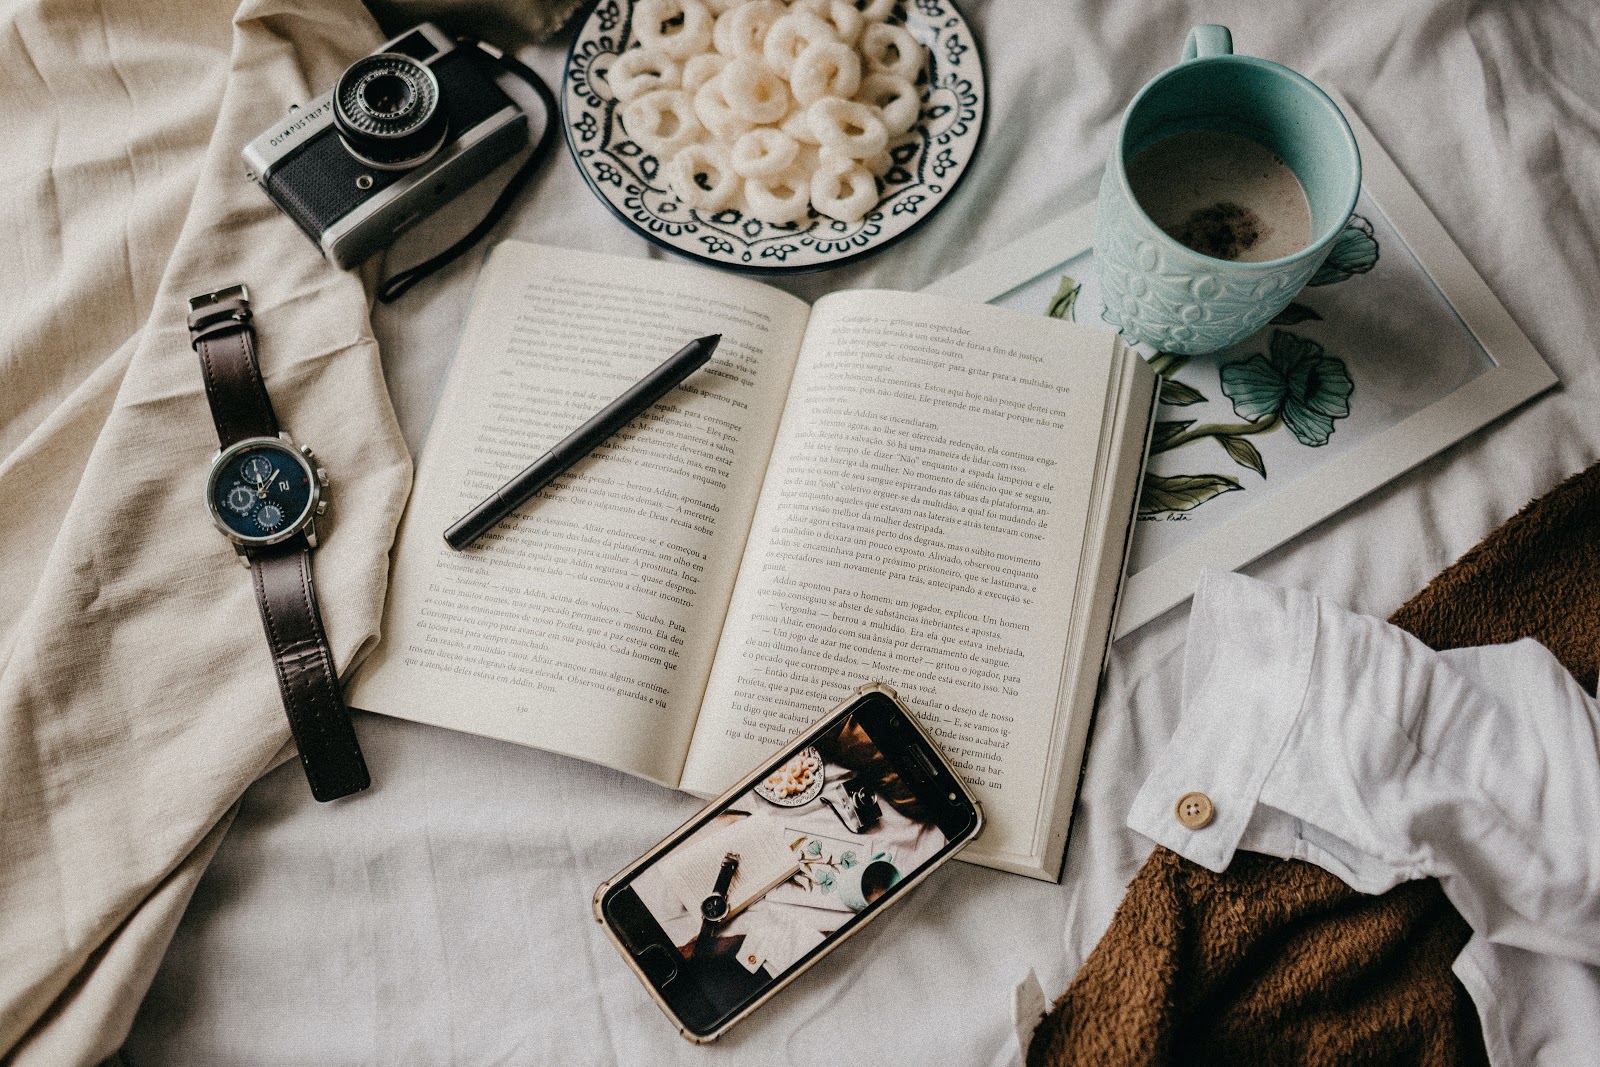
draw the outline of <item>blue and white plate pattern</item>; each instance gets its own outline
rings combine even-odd
[[[795,273],[833,267],[887,246],[927,218],[950,194],[976,154],[985,112],[985,84],[981,58],[973,33],[952,0],[913,0],[897,5],[889,21],[902,24],[928,51],[928,62],[916,82],[922,94],[922,115],[906,140],[891,150],[893,166],[879,181],[883,198],[860,222],[845,224],[814,214],[799,223],[776,225],[749,218],[734,208],[707,214],[688,208],[670,191],[662,163],[629,139],[605,74],[630,43],[634,0],[598,0],[573,44],[567,61],[561,104],[567,142],[582,175],[612,211],[650,240],[670,250],[711,264],[748,272]]]

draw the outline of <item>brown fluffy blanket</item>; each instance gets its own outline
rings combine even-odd
[[[1433,879],[1405,884],[1377,897],[1358,894],[1315,865],[1239,852],[1227,872],[1214,874],[1159,846],[1134,879],[1109,928],[1073,982],[1038,1026],[1027,1054],[1028,1067],[1186,1063],[1333,1065],[1486,1063],[1475,1010],[1449,967],[1471,932]],[[1436,649],[1503,643],[1531,635],[1550,649],[1590,692],[1594,692],[1600,656],[1600,471],[1598,464],[1532,503],[1444,572],[1390,619]]]

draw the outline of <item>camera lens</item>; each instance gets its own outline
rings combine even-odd
[[[357,159],[375,168],[394,170],[411,168],[427,160],[441,147],[447,131],[444,113],[439,106],[439,85],[431,70],[409,56],[393,53],[380,53],[360,59],[345,70],[334,90],[334,125],[345,146]]]
[[[381,73],[365,82],[360,95],[361,102],[370,114],[391,117],[404,111],[413,103],[415,96],[411,88],[411,82],[392,73]]]

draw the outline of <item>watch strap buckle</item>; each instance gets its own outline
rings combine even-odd
[[[187,322],[193,348],[205,339],[248,323],[252,316],[248,288],[241,283],[190,298],[188,304],[190,311]]]
[[[239,301],[247,305],[250,299],[247,287],[242,284],[235,284],[214,291],[189,298],[188,305],[191,313],[196,312],[209,305],[230,301]]]

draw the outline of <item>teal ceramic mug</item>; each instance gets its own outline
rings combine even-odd
[[[860,912],[884,893],[902,880],[902,874],[894,864],[892,854],[879,850],[866,861],[840,871],[836,877],[836,891],[840,900],[853,911]]]
[[[1288,304],[1321,265],[1354,209],[1362,178],[1359,153],[1347,120],[1330,98],[1302,75],[1262,58],[1233,55],[1231,33],[1223,26],[1203,25],[1191,30],[1180,62],[1148,83],[1131,103],[1123,119],[1099,192],[1094,252],[1109,318],[1121,325],[1124,335],[1170,353],[1199,354],[1225,349],[1258,331]],[[1310,241],[1294,253],[1256,263],[1225,259],[1193,251],[1160,229],[1136,198],[1129,183],[1128,164],[1147,148],[1173,135],[1210,131],[1240,135],[1266,148],[1295,174],[1310,209]]]

